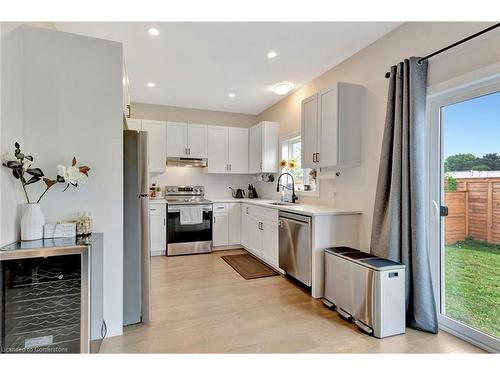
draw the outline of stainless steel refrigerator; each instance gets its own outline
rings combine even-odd
[[[124,285],[123,298],[123,318],[124,326],[150,320],[151,309],[150,288],[150,269],[149,208],[148,189],[149,185],[148,164],[148,145],[147,132],[131,130],[124,130],[124,256],[123,281]]]

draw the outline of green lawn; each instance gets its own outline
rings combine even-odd
[[[493,245],[468,239],[445,247],[445,299],[446,315],[453,319],[464,323],[491,335],[500,337],[500,245]]]

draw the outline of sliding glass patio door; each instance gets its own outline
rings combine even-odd
[[[500,110],[500,77],[494,78],[461,86],[429,97],[428,105],[429,117],[429,168],[430,172],[429,187],[429,228],[433,278],[439,316],[440,328],[448,331],[491,351],[500,351]]]

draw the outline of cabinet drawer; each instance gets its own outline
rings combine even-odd
[[[166,204],[150,204],[149,211],[151,216],[166,216]]]
[[[213,203],[213,210],[214,214],[219,213],[227,213],[228,209],[228,204],[226,203]]]

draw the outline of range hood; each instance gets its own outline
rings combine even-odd
[[[207,164],[207,159],[203,158],[192,158],[172,157],[168,157],[166,163],[167,166],[189,167],[193,167],[202,168],[207,167],[208,163]]]

